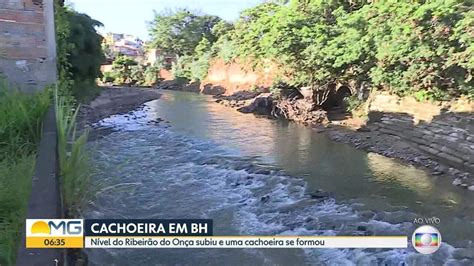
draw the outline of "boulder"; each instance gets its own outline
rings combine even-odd
[[[238,111],[242,112],[243,113],[255,113],[269,115],[271,112],[273,104],[273,100],[272,95],[271,93],[262,93],[256,97],[247,105],[238,109]]]
[[[227,90],[223,87],[218,85],[208,84],[204,84],[206,85],[202,86],[201,93],[211,95],[220,95],[225,93],[226,91]]]

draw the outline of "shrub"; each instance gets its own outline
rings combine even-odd
[[[119,55],[113,62],[113,68],[115,73],[116,79],[116,83],[121,84],[127,84],[131,82],[132,75],[132,71],[131,67],[137,65],[137,62],[132,58],[127,56],[121,55]]]
[[[363,103],[363,101],[359,99],[356,95],[352,95],[348,97],[345,97],[343,100],[345,108],[347,112],[352,112],[359,108]]]
[[[100,22],[89,17],[89,16],[77,12],[68,7],[63,6],[64,1],[55,0],[55,21],[56,33],[57,55],[57,64],[61,91],[59,92],[61,95],[69,97],[69,101],[73,101],[72,96],[81,101],[86,100],[97,93],[97,86],[91,86],[97,78],[101,77],[100,66],[104,61],[105,57],[102,48],[102,39],[101,35],[97,33],[96,28],[102,26]]]
[[[191,77],[191,71],[189,67],[189,65],[192,61],[192,57],[188,56],[182,56],[177,59],[177,61],[172,64],[172,68],[171,71],[172,75],[176,78],[183,78],[190,79]]]
[[[116,79],[117,74],[114,72],[105,72],[103,73],[102,82],[105,83],[114,83]]]

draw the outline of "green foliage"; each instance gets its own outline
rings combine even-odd
[[[64,96],[73,96],[80,101],[87,99],[96,94],[98,88],[95,85],[95,79],[101,76],[100,69],[100,65],[105,59],[102,49],[102,37],[97,32],[95,28],[103,25],[102,24],[86,15],[77,12],[60,4],[61,1],[56,1],[55,8],[55,18],[58,66],[59,80],[61,84],[59,93]]]
[[[132,79],[132,71],[131,66],[135,66],[138,64],[137,63],[133,58],[122,55],[119,55],[114,61],[112,65],[114,70],[116,74],[116,82],[120,84],[128,84],[132,82],[131,77]]]
[[[209,66],[209,62],[211,58],[211,43],[204,37],[196,47],[194,54],[194,58],[190,64],[189,68],[190,72],[190,76],[188,78],[192,80],[202,80],[206,77],[208,70]]]
[[[0,161],[7,160],[10,158],[16,158],[25,154],[30,154],[36,149],[36,143],[40,140],[42,119],[45,112],[50,102],[49,93],[45,92],[34,94],[24,94],[13,89],[9,89],[5,80],[0,79]]]
[[[196,46],[194,56],[182,56],[178,58],[177,62],[173,64],[172,69],[172,73],[175,78],[184,78],[195,81],[202,80],[206,77],[208,70],[209,66],[209,62],[211,58],[211,45],[207,39],[203,38],[200,43]]]
[[[70,54],[70,52],[74,49],[74,45],[68,41],[70,33],[70,28],[69,15],[70,11],[66,8],[60,5],[61,1],[57,0],[55,2],[55,22],[56,40],[57,58],[58,78],[62,85],[61,87],[64,91],[58,92],[62,95],[71,95],[71,89],[73,85],[72,75],[70,71],[71,65],[68,58]]]
[[[453,28],[467,17],[472,15],[472,11],[466,11],[462,1],[432,1],[423,4],[403,3],[390,2],[384,5],[378,4],[373,7],[374,17],[368,20],[370,26],[368,33],[376,46],[375,55],[378,63],[371,69],[371,79],[375,85],[392,88],[397,94],[405,94],[422,90],[426,90],[429,95],[437,95],[439,90],[456,97],[460,92],[460,88],[472,87],[472,80],[468,77],[474,65],[464,64],[452,56],[469,52],[467,47],[460,39],[452,37]],[[467,30],[458,28],[458,31]]]
[[[86,131],[78,135],[76,128],[76,121],[80,105],[76,108],[68,103],[63,97],[59,97],[56,90],[55,97],[56,120],[58,139],[58,146],[59,168],[60,172],[62,193],[68,216],[72,216],[78,213],[84,205],[85,201],[89,198],[87,194],[87,187],[91,174],[89,166],[89,155],[86,148],[88,132]]]
[[[211,58],[210,53],[207,53],[198,59],[191,62],[189,67],[190,71],[190,74],[189,79],[195,81],[199,81],[204,79],[207,75],[209,66],[209,62],[210,58]]]
[[[140,65],[136,65],[131,67],[131,77],[130,75],[131,84],[141,85],[144,83],[145,77],[145,66]]]
[[[142,85],[148,86],[152,86],[156,84],[158,82],[159,78],[159,72],[162,67],[163,69],[163,62],[165,61],[158,61],[152,66],[148,66],[145,68],[144,75],[144,84]]]
[[[192,61],[192,57],[190,56],[182,56],[177,59],[177,61],[173,63],[171,71],[172,75],[176,78],[181,78],[190,79],[191,75],[191,71],[189,67],[189,66]]]
[[[293,0],[288,3],[277,1],[268,1],[243,12],[233,28],[229,27],[226,34],[221,28],[216,28],[219,38],[212,48],[213,55],[222,58],[228,62],[237,57],[250,60],[255,65],[263,65],[269,60],[278,63],[289,78],[290,86],[311,86],[315,89],[326,89],[330,83],[351,81],[357,84],[363,82],[379,89],[386,90],[402,95],[413,95],[417,92],[417,98],[422,99],[444,100],[464,94],[473,97],[474,93],[473,73],[474,65],[474,10],[469,2],[458,0],[444,0],[409,2],[391,0],[387,1],[303,0]]]
[[[105,72],[103,73],[102,82],[107,83],[114,83],[117,77],[116,73],[114,72]]]
[[[356,95],[350,95],[352,96],[346,97],[343,99],[345,108],[347,112],[352,112],[358,108],[363,104],[363,101],[359,99]]]
[[[35,151],[41,135],[41,123],[45,113],[50,103],[50,98],[48,92],[44,92],[35,94],[23,94],[12,88],[9,88],[4,80],[0,78],[0,265],[13,265],[15,261],[16,253],[24,223],[24,221],[31,185],[31,179],[33,175],[33,170],[35,162]]]
[[[73,95],[75,100],[79,103],[89,102],[91,101],[100,94],[101,88],[97,85],[95,80],[90,80],[87,79],[83,80],[75,80],[74,85],[71,90],[72,94]]]
[[[217,39],[218,39],[225,35],[230,31],[233,29],[233,25],[230,23],[223,20],[221,20],[218,22],[212,27],[211,32],[213,36]]]
[[[193,54],[195,48],[203,38],[207,39],[211,43],[215,42],[217,38],[212,31],[213,28],[221,19],[215,16],[203,15],[199,15],[185,9],[180,9],[174,12],[168,11],[161,13],[155,13],[155,17],[149,26],[149,30],[151,38],[151,47],[160,49],[166,53],[179,55],[180,56],[189,55]]]
[[[100,76],[100,66],[105,60],[101,45],[103,37],[98,34],[95,28],[103,25],[99,22],[92,19],[87,15],[75,12],[69,12],[70,34],[67,42],[74,44],[74,48],[70,53],[68,59],[71,65],[70,69],[74,80],[94,80]]]
[[[212,55],[218,58],[219,58],[223,59],[225,63],[229,63],[233,61],[237,56],[236,47],[234,42],[226,35],[225,37],[219,38],[217,42],[213,45],[212,50]]]
[[[232,25],[215,16],[203,15],[195,14],[185,9],[180,9],[174,12],[169,11],[159,14],[155,14],[155,19],[150,25],[150,34],[152,37],[151,47],[160,49],[166,53],[178,55],[178,59],[172,66],[172,73],[177,78],[185,78],[191,80],[201,80],[205,78],[213,52],[212,45],[220,37],[225,35],[228,30],[232,29]]]
[[[15,157],[14,162],[4,161],[0,161],[0,265],[14,265],[16,254],[24,228],[24,224],[30,191],[31,191],[31,180],[33,173],[35,162],[35,154],[27,155],[26,154],[19,157]]]
[[[157,61],[156,64],[151,66],[147,65],[140,65],[131,58],[123,56],[119,56],[113,63],[113,71],[103,73],[102,82],[105,83],[111,83],[117,85],[121,85],[125,84],[129,85],[152,86],[158,82],[158,76],[159,72],[162,67],[161,62]]]

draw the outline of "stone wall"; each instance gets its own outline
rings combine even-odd
[[[409,142],[416,148],[446,164],[461,170],[474,173],[474,104],[466,100],[447,103],[438,103],[418,102],[414,99],[408,98],[400,98],[394,95],[382,94],[372,96],[367,107],[369,115],[369,127],[382,133],[392,135]]]
[[[56,79],[56,48],[54,22],[54,5],[53,0],[0,0],[0,74],[4,75],[11,84],[14,84],[22,90],[29,92],[42,89],[47,85],[53,83]]]

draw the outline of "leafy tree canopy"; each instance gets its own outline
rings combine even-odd
[[[69,14],[70,33],[68,37],[68,42],[72,44],[74,48],[70,52],[68,59],[71,65],[71,71],[74,79],[82,79],[93,80],[100,76],[100,66],[103,62],[105,58],[101,46],[103,37],[95,31],[97,26],[104,26],[100,22],[91,18],[87,15],[71,11]]]
[[[474,10],[472,2],[460,0],[407,1],[325,0],[292,0],[288,1],[267,1],[253,8],[243,11],[232,29],[225,34],[221,34],[213,48],[214,54],[220,57],[249,58],[255,65],[264,64],[269,59],[280,64],[290,78],[291,85],[319,88],[331,83],[352,81],[368,84],[375,88],[392,91],[401,95],[414,94],[420,92],[429,99],[446,99],[464,94],[474,97]],[[226,52],[230,47],[234,48],[232,53]]]
[[[102,40],[102,36],[97,33],[96,27],[103,26],[99,21],[95,20],[84,14],[79,13],[68,7],[65,7],[63,1],[55,0],[55,20],[56,32],[57,54],[57,61],[61,91],[60,92],[63,96],[72,94],[78,100],[82,100],[97,92],[97,88],[95,84],[95,79],[101,76],[100,66],[105,59],[101,46]]]
[[[166,52],[175,54],[180,56],[193,54],[195,48],[203,38],[207,39],[211,44],[217,40],[217,36],[212,31],[213,27],[221,21],[220,17],[208,15],[198,15],[186,9],[180,9],[176,11],[168,11],[161,13],[155,13],[155,17],[149,26],[149,30],[151,38],[151,46],[155,48],[161,49]]]
[[[364,84],[376,89],[389,91],[402,95],[422,95],[426,99],[447,99],[464,95],[474,98],[474,6],[470,1],[460,0],[404,1],[390,0],[384,1],[362,0],[269,0],[242,12],[238,20],[232,25],[212,16],[201,16],[184,9],[173,12],[157,14],[151,25],[150,32],[155,47],[181,56],[173,67],[175,76],[197,79],[205,78],[211,57],[219,57],[228,63],[237,58],[252,62],[254,66],[264,65],[270,61],[278,64],[292,86],[309,86],[317,90],[325,90],[335,82],[349,82],[356,85]]]

